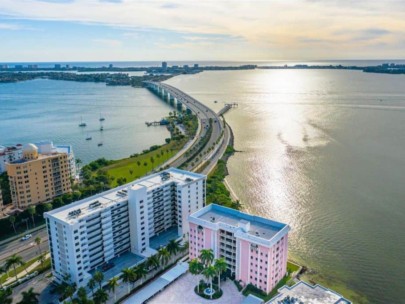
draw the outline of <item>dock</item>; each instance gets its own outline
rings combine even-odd
[[[224,107],[225,108],[223,108],[218,112],[218,116],[220,116],[224,114],[232,108],[234,108],[238,107],[238,104],[236,103],[226,103]]]

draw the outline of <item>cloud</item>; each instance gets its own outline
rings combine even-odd
[[[101,44],[105,46],[112,47],[121,47],[122,45],[122,41],[114,39],[93,39],[93,43],[94,42],[98,44]]]

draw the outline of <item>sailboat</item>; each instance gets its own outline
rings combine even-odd
[[[87,124],[83,122],[83,121],[81,116],[81,121],[79,125],[79,127],[86,127],[87,125]]]
[[[100,112],[100,116],[99,120],[100,122],[105,120],[104,116],[103,118]]]
[[[98,143],[98,147],[102,146],[103,144],[104,143],[100,142]]]
[[[103,131],[104,129],[102,123],[100,123],[100,129],[98,130]]]
[[[93,138],[88,134],[86,138],[87,141],[91,140]]]

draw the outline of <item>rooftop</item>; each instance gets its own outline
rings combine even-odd
[[[240,228],[243,232],[253,236],[267,240],[271,239],[283,229],[289,229],[288,225],[268,219],[261,217],[252,215],[215,204],[211,204],[191,215],[190,218],[196,218],[208,223],[219,224],[223,224],[223,226],[230,226],[233,228]]]
[[[59,208],[53,210],[45,213],[48,215],[68,223],[73,224],[82,218],[98,212],[102,209],[128,200],[128,190],[132,189],[136,190],[145,186],[148,190],[152,190],[157,187],[174,182],[185,185],[190,182],[206,177],[203,175],[174,168],[170,168],[161,172],[153,174],[107,191],[95,195]]]
[[[283,304],[292,303],[319,304],[351,304],[351,302],[343,297],[343,296],[335,292],[320,285],[313,286],[305,282],[301,281],[291,287],[287,286],[284,286],[277,291],[280,293],[265,304]]]

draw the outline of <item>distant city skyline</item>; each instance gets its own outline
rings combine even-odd
[[[330,0],[218,1],[178,1],[87,0],[1,0],[0,5],[0,62],[71,61],[125,61],[164,60],[168,61],[183,60],[228,60],[232,61],[263,60],[399,59],[404,58],[403,51],[405,44],[405,2],[400,0],[373,1],[369,0]]]

